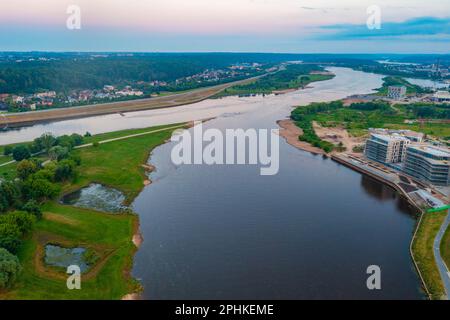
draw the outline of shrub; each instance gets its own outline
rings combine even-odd
[[[6,156],[11,155],[13,151],[13,147],[11,146],[5,146],[4,151],[4,155]]]
[[[0,247],[0,288],[9,288],[13,284],[21,270],[21,266],[17,257],[5,249]]]

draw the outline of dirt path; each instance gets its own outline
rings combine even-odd
[[[357,138],[350,135],[347,130],[341,127],[323,127],[319,124],[313,120],[313,127],[316,133],[322,140],[327,141],[336,145],[340,143],[346,148],[347,152],[352,152],[353,148],[360,145],[364,143],[364,138],[362,137]]]

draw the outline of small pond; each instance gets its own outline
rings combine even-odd
[[[66,248],[55,245],[49,244],[45,246],[45,262],[47,265],[66,268],[71,265],[76,265],[80,267],[81,272],[86,272],[89,268],[84,256],[87,249],[83,248]]]
[[[95,183],[65,196],[61,199],[61,203],[78,207],[92,209],[100,211],[118,213],[123,211],[128,208],[122,204],[125,202],[125,196],[118,190]]]

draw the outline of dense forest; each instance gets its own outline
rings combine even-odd
[[[267,65],[275,64],[294,57],[290,55],[260,54],[178,54],[55,54],[45,55],[40,53],[28,54],[7,55],[3,52],[0,56],[0,93],[33,93],[45,90],[52,90],[58,92],[67,92],[71,90],[100,88],[108,84],[124,85],[140,81],[152,81],[157,80],[169,82],[179,78],[186,77],[203,71],[207,69],[217,69],[224,68],[236,63],[250,63],[255,62]]]
[[[319,64],[331,64],[371,72],[396,75],[406,75],[411,76],[411,74],[399,74],[399,70],[392,70],[376,61],[383,59],[406,61],[435,62],[438,58],[442,64],[447,64],[450,56],[422,56],[418,57],[405,55],[366,55],[298,54],[238,53],[55,53],[33,52],[28,53],[0,52],[0,93],[8,93],[21,94],[34,93],[45,90],[51,90],[59,92],[67,92],[71,90],[90,89],[100,88],[107,84],[124,85],[141,81],[152,81],[157,80],[169,82],[201,72],[207,69],[218,69],[225,68],[233,64],[244,63],[259,63],[268,66],[288,61],[298,61],[311,62]],[[419,77],[426,77],[426,74],[414,74]]]

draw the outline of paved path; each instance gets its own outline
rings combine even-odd
[[[151,134],[159,132],[173,129],[182,128],[186,126],[186,124],[180,124],[182,125],[178,125],[150,131],[134,134],[121,137],[114,138],[101,141],[99,141],[99,144],[102,144],[126,139]],[[81,146],[77,146],[73,149],[78,149],[93,146],[93,142],[88,144],[80,145]],[[13,160],[2,164],[0,164],[0,168],[1,167],[12,164],[16,162],[17,161]]]
[[[0,164],[0,167],[5,166],[12,164],[16,162],[15,160],[11,160],[13,161],[6,162],[2,164]]]
[[[141,133],[134,134],[116,138],[109,139],[101,141],[99,141],[99,144],[109,143],[110,142],[122,140],[130,138],[137,137],[150,134],[173,129],[181,128],[186,126],[186,124],[180,124],[182,125],[178,125],[150,131]],[[93,146],[93,142],[88,144],[80,145],[81,146],[77,146],[73,149],[78,149]]]
[[[439,270],[443,283],[448,300],[450,296],[450,272],[447,267],[445,263],[442,259],[440,251],[440,245],[445,232],[450,224],[450,211],[449,209],[446,219],[442,225],[435,239],[434,244],[434,254],[437,266],[438,266]]]

